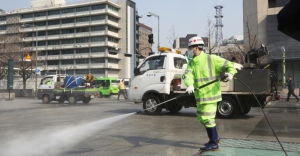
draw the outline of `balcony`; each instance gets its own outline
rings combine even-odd
[[[46,60],[48,58],[45,56],[38,56],[38,58],[36,59],[41,60]]]
[[[105,9],[100,9],[98,10],[93,10],[89,13],[92,14],[96,14],[105,13]]]
[[[111,10],[109,8],[107,12],[108,12],[108,13],[117,17],[119,17],[119,13]]]
[[[46,46],[39,46],[38,45],[37,50],[46,50]],[[34,49],[36,49],[36,47],[31,47]]]
[[[6,23],[6,21],[0,21],[0,25],[5,25]]]
[[[107,66],[109,68],[114,68],[118,69],[119,67],[119,65],[117,64],[108,63]]]
[[[0,30],[0,34],[5,34],[6,32],[6,30]]]
[[[74,46],[74,44],[62,44],[61,47],[63,49],[73,48]]]
[[[103,41],[101,42],[91,42],[91,46],[104,46],[105,44],[105,42]]]
[[[91,24],[91,25],[104,24],[105,24],[105,20],[95,20],[90,22]]]
[[[49,29],[47,30],[52,29],[59,29],[60,27],[60,25],[51,25],[47,27]]]
[[[56,70],[60,67],[57,65],[48,65],[47,68],[47,70]]]
[[[76,21],[75,26],[87,26],[91,23],[88,21],[84,21],[86,22],[77,22]]]
[[[65,24],[62,24],[61,27],[62,28],[74,27],[74,23],[69,23]]]
[[[40,17],[35,17],[34,20],[37,21],[43,21],[41,20],[45,21],[47,18],[47,16],[42,16]]]
[[[60,14],[56,15],[48,15],[47,19],[49,20],[54,19],[60,19]]]
[[[88,32],[85,32],[81,33],[77,33],[76,32],[75,37],[83,37],[90,36],[90,33]]]
[[[47,39],[59,39],[60,37],[60,35],[49,35],[48,34]]]
[[[23,28],[22,27],[21,32],[29,32],[36,31],[34,27],[25,27],[27,28]]]
[[[61,39],[68,38],[74,38],[75,34],[73,33],[69,33],[71,34],[63,34],[59,37],[61,37]]]
[[[74,55],[72,54],[63,54],[59,57],[62,59],[74,59]]]
[[[77,64],[75,65],[77,69],[88,69],[89,68],[89,64]]]
[[[89,54],[84,54],[78,53],[80,54],[76,54],[75,57],[76,58],[89,58]]]
[[[109,35],[115,37],[119,37],[118,33],[113,32],[111,31],[107,31],[107,35]]]
[[[107,44],[109,46],[113,47],[119,44],[117,43],[116,43],[108,41]]]
[[[105,57],[105,53],[103,52],[93,52],[95,53],[91,53],[90,56],[92,58]]]
[[[90,14],[90,11],[85,11],[81,12],[76,12],[76,16],[86,16]]]
[[[20,21],[20,23],[31,22],[33,21],[33,18],[21,18]]]
[[[61,49],[60,46],[61,45],[48,45],[47,48],[49,50]]]
[[[105,35],[105,31],[92,31],[91,34],[91,36],[94,36]]]
[[[119,27],[118,23],[108,20],[107,23],[113,26],[118,27]]]
[[[105,63],[92,63],[90,66],[90,68],[105,68]]]
[[[61,17],[61,18],[65,18],[74,17],[75,15],[75,13],[70,13],[66,14],[62,14]]]
[[[47,60],[58,60],[59,59],[59,55],[48,55],[47,58]]]

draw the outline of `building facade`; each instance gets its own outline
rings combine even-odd
[[[136,10],[136,4],[130,0],[122,0],[118,1],[108,0],[99,0],[80,2],[66,5],[65,0],[33,0],[31,4],[31,8],[15,10],[8,12],[0,12],[0,35],[11,35],[25,33],[27,37],[23,38],[23,42],[29,43],[29,49],[32,55],[38,54],[37,60],[44,62],[42,74],[47,74],[47,72],[65,73],[71,75],[83,76],[89,73],[93,74],[97,77],[107,77],[128,78],[133,77],[133,70],[136,62],[135,57],[124,57],[124,53],[135,54],[138,40],[138,16]],[[108,50],[116,50],[120,52],[116,55],[109,55]]]
[[[286,50],[285,54],[286,64],[286,76],[291,75],[296,82],[297,87],[300,87],[300,49],[299,42],[284,34],[277,30],[278,22],[276,17],[279,12],[290,0],[244,0],[243,5],[244,21],[248,21],[249,28],[251,28],[251,32],[249,34],[247,30],[247,25],[248,24],[244,23],[244,45],[247,46],[246,44],[249,43],[249,36],[256,36],[257,40],[259,44],[265,44],[268,48],[270,53],[268,54],[273,61],[270,66],[271,70],[275,71],[279,85],[282,85],[283,79],[283,52],[281,51],[281,47],[284,46]]]
[[[140,54],[145,57],[149,55],[150,52],[152,52],[152,46],[148,41],[148,35],[151,34],[152,34],[152,28],[142,23],[137,24],[139,25],[139,46],[138,50],[139,54]]]

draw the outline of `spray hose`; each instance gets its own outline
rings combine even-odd
[[[262,111],[265,118],[268,124],[271,129],[273,134],[281,147],[286,156],[288,156],[285,150],[277,136],[270,123],[264,111],[262,106],[255,95],[249,87],[242,81],[235,77],[232,78],[236,80],[237,80],[246,86],[247,88],[252,94],[256,100],[260,107],[261,111]],[[184,96],[186,96],[187,93],[185,93],[168,100],[153,106],[148,108],[137,111],[136,113],[140,113],[142,111],[148,110],[160,105],[161,105],[168,102]],[[220,81],[220,80],[224,81],[227,77],[226,75],[225,77],[219,78],[210,82],[207,83],[195,89],[196,90],[198,90],[207,86],[216,82]]]

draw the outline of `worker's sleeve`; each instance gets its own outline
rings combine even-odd
[[[186,69],[184,78],[184,82],[187,87],[192,86],[193,86],[194,82],[194,77],[192,67],[191,68],[192,63],[190,61],[187,65],[187,69]]]
[[[212,55],[212,59],[215,65],[216,70],[219,72],[226,72],[231,74],[234,75],[238,72],[237,71],[234,66],[234,63],[230,61],[215,55]]]

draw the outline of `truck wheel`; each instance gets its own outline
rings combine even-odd
[[[148,96],[144,99],[143,104],[143,109],[148,109],[144,111],[146,112],[145,113],[149,115],[156,115],[160,114],[162,110],[162,106],[161,105],[157,106],[156,105],[160,103],[159,97],[158,99],[156,96],[151,95],[149,96]]]
[[[76,104],[77,101],[76,96],[70,96],[68,101],[69,101],[70,104]]]
[[[238,108],[237,110],[237,106],[235,102],[232,98],[226,97],[224,97],[222,101],[218,103],[217,108],[217,116],[221,118],[232,118],[236,115]]]
[[[92,100],[89,98],[85,98],[81,101],[85,104],[87,104]]]
[[[243,108],[243,112],[245,113],[240,112],[244,115],[245,115],[249,113],[251,109],[251,106],[246,105],[241,108]]]
[[[51,101],[49,96],[47,95],[43,95],[42,100],[43,103],[45,104],[49,104]]]
[[[182,108],[183,107],[179,105],[176,103],[169,103],[168,106],[169,111],[172,113],[178,113]]]

